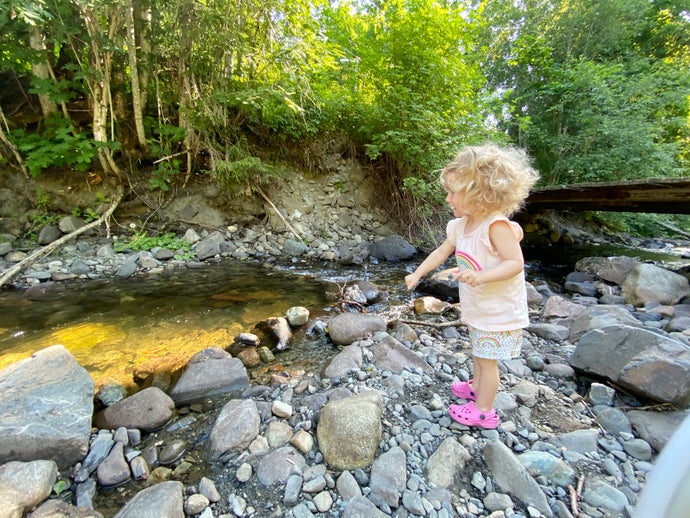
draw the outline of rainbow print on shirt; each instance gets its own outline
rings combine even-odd
[[[474,259],[469,255],[465,253],[460,251],[456,251],[455,254],[458,266],[458,273],[462,271],[467,269],[475,271],[481,271],[482,269],[475,259]]]

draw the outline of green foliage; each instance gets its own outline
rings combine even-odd
[[[612,232],[624,232],[636,237],[657,238],[677,238],[681,237],[678,233],[673,231],[672,227],[687,231],[690,226],[690,215],[655,214],[606,212],[597,211],[590,214],[591,219],[596,222],[598,226],[609,228]]]
[[[220,153],[213,163],[213,167],[209,172],[211,176],[215,179],[224,187],[228,189],[247,184],[259,179],[264,180],[282,175],[285,171],[280,167],[267,162],[259,157],[253,155],[245,140],[238,144],[228,146],[220,156]]]
[[[484,38],[499,41],[498,50],[486,45],[491,57],[491,87],[504,90],[502,124],[517,143],[530,149],[544,182],[551,184],[686,175],[690,164],[688,153],[690,138],[689,112],[690,76],[688,70],[688,47],[679,53],[678,36],[690,29],[688,15],[669,15],[662,4],[640,0],[616,0],[604,3],[579,0],[574,3],[538,1],[527,8],[511,2],[492,2],[487,11],[490,22]],[[675,49],[660,59],[660,48]],[[648,54],[653,46],[656,55]]]
[[[59,115],[36,123],[10,119],[9,139],[17,146],[31,175],[55,167],[85,169],[104,163],[102,146],[118,150],[117,138],[150,174],[148,187],[168,191],[186,167],[180,156],[190,153],[193,168],[204,171],[225,187],[265,181],[286,172],[274,165],[281,158],[333,153],[317,144],[336,134],[346,141],[349,153],[366,163],[383,187],[381,192],[403,207],[395,217],[423,222],[439,216],[443,196],[435,181],[436,173],[462,145],[490,139],[515,143],[529,149],[546,184],[687,174],[690,167],[690,23],[687,0],[559,0],[447,2],[432,0],[382,0],[378,1],[274,0],[246,2],[171,0],[154,4],[149,20],[137,19],[137,53],[141,83],[148,148],[134,154],[131,72],[121,3],[110,1],[11,0],[0,6],[0,71],[0,86],[31,84],[15,92],[17,100],[29,93],[65,103],[73,118],[87,106],[108,108],[79,118],[81,128]],[[57,79],[39,79],[36,65],[43,65],[41,76]]]
[[[170,183],[173,177],[180,173],[179,165],[181,163],[179,159],[169,159],[159,163],[156,169],[153,170],[149,179],[149,187],[151,190],[160,189],[163,191],[168,191]]]
[[[162,124],[154,127],[154,137],[148,141],[149,148],[152,158],[159,159],[154,161],[155,168],[151,173],[149,180],[149,187],[151,190],[160,189],[163,191],[168,191],[170,184],[174,177],[180,173],[180,168],[181,160],[177,158],[175,152],[184,141],[186,133],[185,129],[180,127],[168,124]],[[154,122],[149,120],[150,123]]]
[[[52,167],[71,167],[80,171],[85,171],[89,169],[93,160],[97,155],[99,147],[109,146],[114,149],[120,148],[116,142],[107,144],[93,140],[86,132],[76,132],[73,122],[60,115],[55,115],[45,121],[45,130],[41,133],[28,133],[21,129],[13,130],[10,134],[10,138],[24,157],[24,164],[32,176],[38,176],[44,169]]]
[[[137,230],[129,240],[123,241],[118,240],[114,243],[113,248],[116,252],[121,252],[125,250],[144,251],[149,251],[154,248],[163,248],[175,251],[182,251],[179,258],[187,258],[191,250],[191,244],[182,238],[178,238],[174,233],[169,233],[158,236],[149,236],[146,231],[141,231]]]
[[[51,100],[57,103],[66,102],[77,96],[78,83],[67,80],[55,81],[51,79],[43,79],[33,76],[31,80],[32,86],[29,92],[34,94],[47,96]]]
[[[376,5],[343,2],[324,13],[328,38],[340,46],[342,56],[340,69],[333,74],[332,97],[343,97],[353,106],[335,113],[353,133],[354,140],[364,144],[368,158],[375,161],[390,161],[393,165],[393,174],[418,176],[441,166],[468,137],[482,131],[483,101],[476,96],[484,79],[471,52],[475,35],[472,20],[462,6],[434,2],[430,0],[386,1]],[[328,98],[326,102],[338,105],[339,101]]]
[[[50,201],[50,197],[48,193],[41,188],[37,188],[35,192],[36,194],[36,206],[37,210],[42,211],[46,211]]]
[[[442,206],[444,201],[444,192],[436,178],[428,179],[410,176],[403,180],[403,189],[415,200],[416,208],[416,212],[420,217],[425,218],[433,216],[437,211],[439,206]]]

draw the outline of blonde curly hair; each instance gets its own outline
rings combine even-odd
[[[441,172],[440,181],[444,188],[452,193],[463,192],[467,202],[474,204],[483,216],[497,212],[509,218],[522,207],[530,189],[539,180],[539,174],[531,165],[530,159],[525,151],[516,147],[504,147],[491,143],[478,146],[465,146]]]

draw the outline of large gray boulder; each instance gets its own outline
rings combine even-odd
[[[377,332],[385,330],[387,325],[385,320],[380,316],[371,314],[353,313],[349,312],[340,314],[330,319],[328,323],[328,332],[333,343],[337,345],[349,345],[356,341],[367,337]]]
[[[570,360],[571,367],[584,372],[605,378],[637,395],[650,399],[679,406],[686,406],[690,401],[690,349],[684,344],[665,335],[640,328],[617,324],[589,331],[581,337]]]
[[[626,303],[641,306],[648,302],[657,302],[667,305],[672,305],[676,304],[685,297],[690,296],[690,283],[686,277],[651,264],[644,263],[635,267],[623,284],[621,294]]]
[[[534,507],[548,518],[552,518],[553,514],[546,497],[535,480],[511,450],[498,440],[494,439],[488,442],[483,451],[483,455],[497,488],[502,492],[507,493],[519,500],[525,505]]]
[[[30,510],[50,496],[53,486],[57,480],[58,470],[54,461],[42,460],[37,460],[30,462],[22,462],[12,461],[0,466],[0,516],[10,518],[22,518],[24,510]]]
[[[608,282],[614,283],[618,285],[622,285],[627,277],[638,264],[640,264],[638,260],[634,258],[625,256],[617,256],[615,257],[587,257],[579,260],[575,265],[575,270],[579,272],[583,272]]]
[[[643,327],[643,323],[632,315],[624,306],[614,305],[597,304],[590,307],[570,321],[568,325],[570,330],[569,338],[572,342],[576,342],[582,335],[591,330],[605,327],[609,325],[622,324],[634,327]]]
[[[363,357],[361,348],[355,345],[351,345],[343,348],[343,350],[332,358],[324,370],[324,376],[333,380],[338,380],[350,372],[355,371],[361,368],[363,361]]]
[[[378,339],[370,349],[373,354],[372,364],[373,362],[378,369],[383,371],[387,370],[398,374],[407,368],[413,371],[420,369],[425,372],[433,372],[433,367],[415,353],[400,342],[388,334]]]
[[[0,371],[0,447],[0,464],[14,460],[28,461],[42,459],[54,460],[60,469],[68,467],[83,459],[87,453],[93,413],[94,382],[86,371],[62,345],[55,345],[37,352],[30,357],[11,365]]]
[[[638,437],[646,441],[656,450],[660,452],[683,422],[690,414],[688,410],[664,412],[641,410],[630,410],[627,415]]]
[[[216,419],[209,437],[207,445],[207,456],[212,462],[217,460],[227,453],[237,453],[248,447],[258,434],[261,420],[256,404],[252,399],[242,400],[232,399],[225,405]]]
[[[181,406],[200,401],[206,398],[215,396],[246,388],[250,385],[246,369],[240,359],[231,357],[229,353],[217,348],[223,357],[218,358],[211,354],[200,356],[198,361],[191,359],[186,369],[169,394],[177,406]]]

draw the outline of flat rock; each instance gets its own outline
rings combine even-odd
[[[57,479],[58,472],[56,462],[47,460],[37,460],[28,462],[11,461],[0,466],[0,516],[10,518],[21,518],[25,509],[29,510],[35,507],[49,496]]]
[[[235,400],[230,401],[223,407],[214,424],[208,440],[208,456],[211,461],[217,460],[227,452],[239,452],[247,447],[258,436],[261,419],[256,404],[253,400]]]
[[[684,276],[651,264],[643,263],[636,266],[623,283],[621,294],[626,303],[641,306],[648,302],[657,302],[667,305],[675,305],[682,299],[690,294],[690,281]]]
[[[0,438],[0,464],[13,460],[28,461],[42,459],[54,460],[60,468],[68,467],[83,459],[87,453],[93,412],[94,382],[87,372],[62,345],[56,345],[37,352],[30,357],[11,365],[0,371]]]
[[[246,369],[241,360],[237,358],[226,357],[219,359],[209,359],[188,364],[187,368],[170,392],[170,396],[177,406],[181,406],[201,401],[206,398],[244,389],[250,385]]]
[[[496,485],[501,491],[509,494],[520,501],[537,509],[548,518],[553,518],[553,513],[544,494],[535,480],[508,447],[498,440],[491,440],[486,445],[483,452],[486,462]]]
[[[148,431],[155,429],[167,423],[172,417],[175,404],[170,397],[157,387],[149,387],[124,399],[105,409],[97,417],[95,423],[98,428],[115,429],[121,426]]]
[[[408,368],[413,370],[420,369],[425,372],[433,372],[433,367],[404,345],[389,335],[384,335],[370,348],[373,354],[373,362],[379,370],[388,370],[397,374]]]
[[[383,408],[382,395],[374,391],[367,391],[359,394],[341,399],[332,400],[322,409],[317,430],[317,437],[320,449],[327,464],[335,470],[349,470],[368,467],[373,460],[382,432],[381,420]]]
[[[339,345],[349,345],[356,341],[367,337],[377,332],[386,330],[387,323],[381,316],[370,314],[354,313],[348,312],[336,316],[330,319],[328,326],[328,330],[330,337],[334,344]]]
[[[589,331],[578,341],[576,349],[570,359],[571,367],[587,373],[604,377],[637,395],[660,402],[670,403],[679,407],[687,405],[690,400],[690,350],[686,345],[667,336],[648,330],[622,325],[613,325]]]
[[[183,483],[176,481],[165,481],[152,486],[137,493],[115,516],[115,518],[185,518],[183,503]]]

